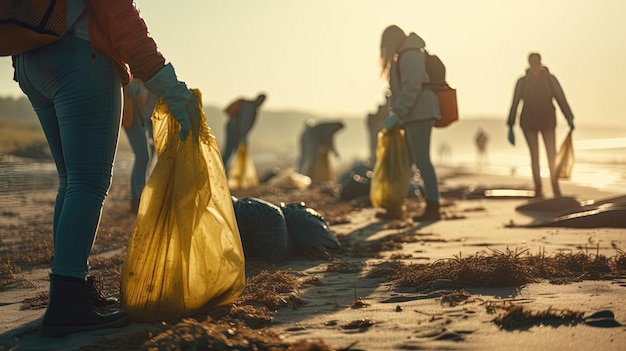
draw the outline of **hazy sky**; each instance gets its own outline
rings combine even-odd
[[[419,0],[211,0],[156,1],[152,0],[135,0],[152,34],[165,57],[174,64],[180,79],[202,90],[205,103],[222,106],[238,94],[252,97],[262,90],[269,95],[265,107],[273,110],[296,109],[333,117],[353,116],[363,117],[381,103],[386,83],[379,78],[378,58],[381,33],[386,26],[396,23],[407,32],[414,31],[424,38],[430,51],[439,55],[446,63],[448,81],[457,88],[461,117],[489,116],[507,118],[515,82],[527,66],[527,54],[531,51],[540,51],[545,65],[558,77],[579,123],[605,122],[626,124],[626,99],[624,95],[626,79],[626,23],[622,18],[626,12],[626,0],[526,0],[522,1],[474,0],[423,1]],[[11,77],[10,59],[0,57],[0,95],[18,95],[21,91]]]

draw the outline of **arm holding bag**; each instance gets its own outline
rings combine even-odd
[[[152,116],[158,161],[142,193],[138,215],[129,245],[127,258],[122,270],[121,287],[121,306],[135,318],[141,320],[155,320],[187,314],[202,307],[225,305],[235,300],[243,291],[245,282],[243,249],[221,158],[215,139],[206,123],[206,117],[200,108],[196,109],[197,113],[191,117],[192,124],[199,127],[198,138],[187,138],[184,142],[178,135],[179,123],[170,112],[166,103],[160,98]],[[195,100],[202,106],[200,92],[194,88]]]

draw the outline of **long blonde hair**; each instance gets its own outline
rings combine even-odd
[[[404,31],[396,25],[389,25],[383,32],[380,47],[380,54],[381,76],[386,79],[389,79],[389,73],[391,65],[407,37]]]

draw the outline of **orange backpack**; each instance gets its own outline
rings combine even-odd
[[[12,1],[0,1],[0,56],[6,56],[15,55],[44,46],[62,37],[67,30],[66,25],[66,0],[12,0]]]
[[[224,111],[229,117],[233,117],[237,115],[241,107],[245,101],[243,98],[239,98],[231,103],[228,107],[226,107]]]

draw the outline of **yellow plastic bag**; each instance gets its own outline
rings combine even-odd
[[[409,187],[410,168],[409,153],[404,134],[404,130],[396,126],[390,129],[385,128],[378,134],[376,152],[376,162],[374,168],[374,172],[370,188],[370,200],[373,207],[379,207],[385,209],[387,217],[398,218],[402,218],[404,214],[404,209],[403,202],[407,195]]]
[[[574,155],[572,135],[572,131],[570,130],[564,141],[558,151],[555,160],[555,171],[558,177],[562,179],[570,179],[574,163]]]
[[[253,188],[259,185],[259,180],[255,166],[252,159],[249,155],[249,147],[242,143],[238,147],[235,159],[234,159],[229,171],[228,182],[229,187],[234,190],[239,189],[248,189]]]
[[[199,120],[199,139],[190,133],[184,143],[178,136],[179,124],[170,113],[165,103],[160,99],[152,116],[158,161],[142,193],[139,210],[122,273],[121,284],[121,305],[135,318],[141,320],[154,320],[186,314],[202,307],[228,304],[240,295],[245,285],[244,254],[232,203],[220,154],[215,139],[206,123],[206,117],[202,111],[198,116],[191,116]],[[199,101],[202,110],[200,90],[193,90]]]
[[[319,148],[315,162],[309,170],[308,174],[312,181],[317,182],[324,182],[333,180],[332,168],[331,168],[329,151],[327,147],[321,146]]]

